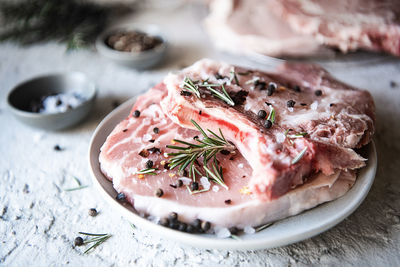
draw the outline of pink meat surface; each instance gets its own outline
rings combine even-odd
[[[269,0],[270,4],[275,14],[285,20],[293,30],[299,33],[313,36],[319,43],[327,45],[337,47],[344,52],[362,49],[387,52],[400,57],[400,5],[399,1],[393,0],[355,0],[351,1],[347,0],[334,1],[326,0]]]
[[[185,128],[192,128],[191,119],[214,132],[221,129],[227,139],[233,142],[239,151],[248,162],[253,171],[249,184],[250,190],[263,200],[275,199],[287,193],[290,189],[302,184],[305,178],[320,171],[327,175],[332,175],[338,170],[357,169],[365,165],[364,160],[352,148],[361,146],[369,142],[374,130],[374,105],[371,95],[366,91],[356,89],[337,81],[321,68],[311,64],[283,64],[275,73],[264,73],[240,68],[210,60],[202,60],[176,74],[170,74],[164,81],[169,93],[161,102],[162,109],[176,123]],[[186,76],[195,81],[206,81],[212,84],[226,84],[226,89],[236,103],[233,107],[215,97],[204,87],[199,87],[201,97],[181,95],[182,85]],[[276,116],[274,125],[268,129],[264,127],[264,120],[257,117],[258,110],[264,110],[269,114],[274,108]],[[278,86],[272,95],[268,97],[266,88],[272,82]],[[291,138],[292,134],[297,134],[302,132],[308,133],[304,138]],[[293,107],[288,107],[288,101],[294,102]],[[304,150],[303,156],[296,160]],[[237,80],[232,77],[235,72]]]
[[[193,137],[200,135],[198,131],[183,128],[172,122],[163,112],[159,104],[160,100],[166,97],[167,93],[164,85],[160,84],[143,95],[138,97],[137,101],[128,117],[117,125],[105,142],[101,149],[99,159],[102,172],[111,180],[116,190],[125,194],[128,200],[139,213],[149,214],[158,218],[165,217],[171,212],[178,212],[180,220],[190,222],[198,218],[212,223],[213,225],[227,227],[235,226],[239,227],[254,226],[291,216],[324,202],[338,198],[348,191],[355,181],[355,172],[338,171],[328,177],[320,173],[309,178],[307,183],[272,201],[262,201],[245,189],[252,177],[252,170],[250,166],[240,153],[218,156],[224,175],[228,190],[212,183],[210,191],[192,195],[188,191],[185,186],[178,188],[171,187],[181,176],[174,170],[164,169],[164,164],[168,159],[164,153],[171,151],[164,146],[171,144],[172,139],[181,139],[193,143]],[[139,170],[145,169],[147,160],[152,160],[157,171],[157,175],[146,175],[142,177],[135,173]],[[161,149],[142,157],[139,153],[155,147]],[[154,196],[154,192],[159,188],[163,190],[164,194],[161,198]],[[139,110],[142,114],[137,118],[133,116],[134,110]],[[159,130],[157,135],[153,130],[156,126]],[[224,202],[228,199],[232,201],[229,205]]]
[[[327,53],[329,49],[323,49],[319,42],[310,36],[293,31],[287,23],[277,16],[269,6],[271,1],[257,0],[248,1],[240,0],[233,1],[221,0],[214,0],[211,3],[209,16],[205,19],[205,27],[216,46],[221,49],[236,53],[258,53],[271,56],[301,56]]]

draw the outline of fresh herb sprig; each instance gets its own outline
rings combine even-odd
[[[273,108],[271,104],[270,107],[271,110],[268,116],[267,120],[271,121],[271,123],[274,123],[275,121],[275,117],[276,113],[274,108]]]
[[[112,235],[110,234],[96,234],[83,232],[79,232],[79,234],[86,235],[86,236],[90,236],[94,237],[88,240],[84,241],[84,244],[86,244],[95,243],[83,252],[85,254],[94,249],[109,239]]]
[[[292,161],[291,163],[292,165],[297,163],[298,162],[299,162],[306,152],[308,148],[309,147],[304,147],[306,148],[302,148],[304,149],[298,154],[297,155]]]
[[[176,150],[178,152],[168,153],[168,156],[173,156],[169,161],[169,166],[172,170],[176,166],[181,173],[187,166],[189,169],[189,175],[195,182],[196,174],[202,176],[203,174],[196,165],[201,157],[203,160],[203,169],[207,177],[227,189],[228,189],[223,178],[222,167],[220,166],[216,157],[217,153],[223,150],[231,151],[235,149],[235,146],[226,140],[221,130],[219,130],[220,136],[208,129],[209,135],[193,120],[191,120],[192,124],[202,133],[203,139],[196,138],[197,143],[190,143],[185,141],[174,139],[175,142],[185,145],[187,147],[171,145],[167,145],[167,148]],[[210,163],[211,158],[212,162]]]
[[[154,171],[158,170],[154,168],[147,168],[136,172],[136,174],[147,174],[152,175],[156,175],[158,174]]]
[[[204,87],[211,92],[212,95],[222,100],[228,104],[232,106],[236,105],[226,90],[224,84],[214,84],[208,83],[208,79],[204,80],[201,84],[199,81],[194,81],[187,77],[185,77],[183,83],[183,89],[187,90],[193,93],[199,98],[201,97],[200,94],[199,87]],[[216,90],[219,86],[220,90]]]
[[[78,186],[73,188],[64,189],[64,191],[68,192],[73,191],[80,190],[88,187],[88,185],[82,185],[80,181],[77,177],[73,176],[73,180],[74,179]]]

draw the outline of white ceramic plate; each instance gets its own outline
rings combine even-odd
[[[278,221],[268,228],[255,234],[240,235],[240,240],[232,239],[220,239],[213,235],[188,234],[157,225],[139,216],[130,205],[119,203],[115,198],[117,194],[113,187],[111,182],[101,173],[98,159],[100,148],[115,126],[127,116],[136,99],[134,98],[123,104],[113,111],[99,124],[94,133],[91,140],[89,150],[89,164],[93,182],[99,191],[112,207],[137,226],[160,236],[198,247],[212,249],[228,249],[245,250],[264,249],[286,245],[300,241],[309,238],[329,229],[339,223],[353,212],[362,202],[368,193],[374,180],[377,164],[377,158],[374,142],[367,146],[363,154],[368,159],[367,166],[360,171],[356,182],[352,189],[342,197],[334,201],[320,205],[317,207],[294,216]]]

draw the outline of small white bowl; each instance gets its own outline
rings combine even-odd
[[[120,26],[116,26],[105,31],[97,38],[96,43],[96,48],[99,53],[106,58],[111,60],[116,63],[130,67],[138,69],[145,69],[153,66],[160,62],[163,58],[166,52],[167,46],[167,42],[165,38],[162,34],[160,29],[156,25],[148,24],[130,24],[132,25]],[[117,32],[126,31],[135,31],[135,30],[143,32],[151,36],[155,36],[159,37],[162,41],[162,43],[151,49],[140,52],[125,52],[116,50],[109,47],[106,43],[106,39],[112,34]]]

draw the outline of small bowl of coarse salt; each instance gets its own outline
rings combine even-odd
[[[75,72],[63,74],[54,74],[35,78],[21,83],[15,87],[9,92],[7,100],[8,106],[15,117],[22,122],[31,126],[48,130],[58,130],[72,126],[84,119],[89,113],[94,103],[96,95],[96,87],[83,73]]]

